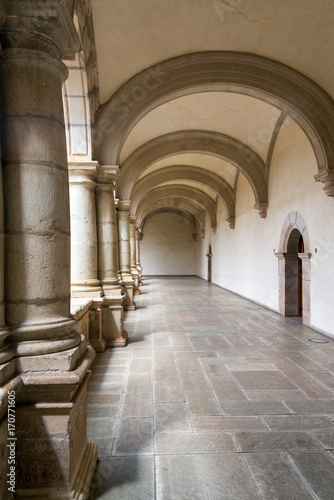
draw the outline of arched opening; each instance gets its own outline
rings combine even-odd
[[[208,254],[207,252],[208,262],[207,280],[210,284],[212,281],[212,250],[211,243],[208,248]]]
[[[302,271],[302,261],[299,254],[304,252],[304,243],[303,238],[299,230],[295,228],[291,232],[288,240],[287,251],[285,255],[285,316],[299,317],[303,317],[303,294]]]
[[[309,237],[305,222],[301,215],[297,212],[290,212],[283,223],[279,246],[279,251],[276,255],[279,261],[279,311],[283,316],[292,317],[301,317],[304,325],[311,326],[311,312],[310,293],[311,265],[310,260],[311,258]]]

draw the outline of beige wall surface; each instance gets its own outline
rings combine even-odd
[[[331,301],[334,284],[334,269],[332,264],[334,256],[334,199],[326,196],[320,183],[316,183],[314,179],[317,169],[313,151],[305,135],[293,121],[288,119],[282,128],[277,141],[272,160],[269,179],[269,203],[267,219],[260,219],[253,208],[254,199],[250,186],[241,174],[239,181],[236,204],[236,223],[235,230],[231,231],[225,221],[226,213],[219,201],[217,219],[217,233],[213,234],[208,228],[205,239],[199,241],[197,261],[197,275],[207,279],[207,245],[212,244],[213,283],[253,300],[278,311],[278,260],[274,253],[280,251],[279,245],[282,228],[285,218],[292,212],[299,212],[306,224],[310,241],[309,248],[304,249],[311,254],[311,323],[314,327],[334,335],[334,312]]]
[[[141,262],[144,275],[196,275],[196,250],[197,244],[192,237],[193,229],[183,217],[177,214],[169,213],[165,213],[156,215],[150,218],[144,226],[143,237],[141,244]]]

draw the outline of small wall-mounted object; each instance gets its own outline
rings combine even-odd
[[[315,253],[319,252],[318,251],[316,247],[315,249]]]

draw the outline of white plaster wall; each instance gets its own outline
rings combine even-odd
[[[267,219],[261,219],[254,207],[254,196],[246,179],[241,174],[237,192],[236,215],[236,229],[231,231],[225,221],[226,213],[220,201],[218,205],[217,220],[218,224],[216,236],[208,230],[205,239],[199,242],[199,252],[197,257],[198,275],[207,279],[207,251],[209,242],[212,246],[213,282],[236,293],[243,295],[278,311],[278,263],[273,251],[279,251],[279,243],[282,226],[286,217],[290,212],[297,211],[305,220],[310,239],[310,248],[304,250],[312,253],[311,264],[311,323],[314,327],[334,335],[334,312],[332,294],[334,283],[334,268],[332,264],[334,257],[334,199],[327,197],[322,188],[322,183],[315,183],[314,176],[317,172],[317,166],[312,148],[305,135],[293,121],[287,119],[279,135],[272,160],[269,182],[269,205]]]
[[[196,275],[196,264],[197,244],[193,239],[192,235],[194,231],[190,224],[185,218],[178,214],[168,213],[164,213],[155,215],[148,219],[144,226],[143,237],[141,241],[141,262],[144,275]]]

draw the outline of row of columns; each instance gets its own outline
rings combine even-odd
[[[69,73],[61,58],[71,58],[80,48],[68,1],[48,0],[47,6],[38,0],[4,2],[0,0],[0,102],[1,106],[0,221],[0,498],[31,498],[87,498],[97,459],[97,447],[87,440],[86,421],[87,384],[95,351],[77,331],[76,322],[70,312],[71,270],[71,242],[72,246],[72,296],[91,298],[101,305],[101,321],[105,345],[125,344],[122,317],[125,292],[127,308],[134,308],[133,297],[134,279],[131,272],[130,249],[129,202],[118,202],[118,222],[115,210],[113,169],[93,163],[70,165],[71,191],[71,224],[67,155],[62,94],[62,85]],[[9,397],[15,408],[15,425],[9,436]],[[16,449],[15,460],[9,475],[9,444]]]
[[[135,309],[134,295],[139,293],[139,284],[141,272],[139,249],[139,232],[135,225],[136,217],[129,217],[130,201],[116,201],[114,195],[114,184],[117,174],[117,168],[110,166],[99,166],[98,162],[69,163],[71,230],[71,247],[72,251],[71,266],[71,294],[73,298],[92,299],[96,308],[100,308],[101,319],[100,324],[101,336],[92,339],[92,344],[98,351],[102,351],[107,347],[126,345],[127,335],[123,327],[123,308],[130,311]]]

